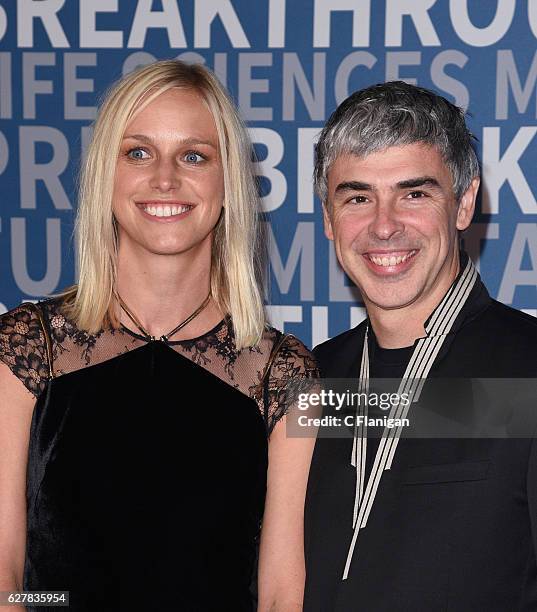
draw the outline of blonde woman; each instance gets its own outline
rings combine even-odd
[[[305,487],[313,441],[286,438],[284,417],[292,400],[287,381],[315,376],[315,364],[302,343],[266,326],[256,272],[257,232],[257,197],[251,165],[251,146],[235,109],[215,77],[203,67],[163,60],[126,76],[110,90],[100,110],[82,173],[77,224],[79,285],[38,305],[24,304],[0,318],[0,590],[69,591],[71,610],[254,610],[249,590],[254,565],[255,549],[262,519],[259,574],[259,610],[301,610],[303,581],[302,518]]]

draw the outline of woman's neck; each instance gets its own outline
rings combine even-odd
[[[120,248],[118,256],[118,275],[116,291],[143,328],[151,335],[157,337],[167,334],[180,323],[188,317],[203,303],[209,292],[210,286],[210,254],[201,253],[197,254],[161,255],[146,253],[126,252]],[[202,312],[171,339],[176,340],[195,337],[215,326],[223,315],[211,299]],[[133,323],[124,311],[120,311],[120,321],[129,328],[133,328]]]

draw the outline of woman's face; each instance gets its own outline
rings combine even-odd
[[[220,216],[224,195],[224,185],[217,131],[212,115],[199,94],[195,90],[173,88],[160,95],[143,109],[126,127],[116,168],[113,197],[113,211],[119,227],[120,252],[132,253],[144,251],[154,254],[169,255],[188,253],[194,256],[206,254],[210,256],[213,230]]]

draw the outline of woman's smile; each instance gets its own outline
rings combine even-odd
[[[171,222],[178,221],[185,218],[188,213],[195,208],[195,204],[178,201],[144,201],[136,204],[141,213],[151,221],[166,222]]]

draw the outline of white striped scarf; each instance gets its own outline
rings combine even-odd
[[[388,418],[401,419],[406,418],[411,404],[418,401],[425,381],[438,354],[458,315],[466,302],[477,279],[477,271],[469,258],[463,272],[444,297],[425,326],[426,337],[420,338],[417,342],[398,389],[398,395],[408,394],[408,403],[393,405]],[[367,417],[367,402],[363,403],[359,402],[357,407],[351,463],[356,469],[356,484],[353,517],[353,535],[349,548],[342,580],[347,580],[360,529],[365,527],[380,484],[383,472],[391,468],[402,431],[402,426],[390,428],[385,427],[376,453],[372,471],[366,484],[365,475],[367,440],[367,428],[366,419],[359,419],[358,416]],[[366,328],[360,369],[359,392],[367,393],[369,389],[369,368],[368,329]]]

